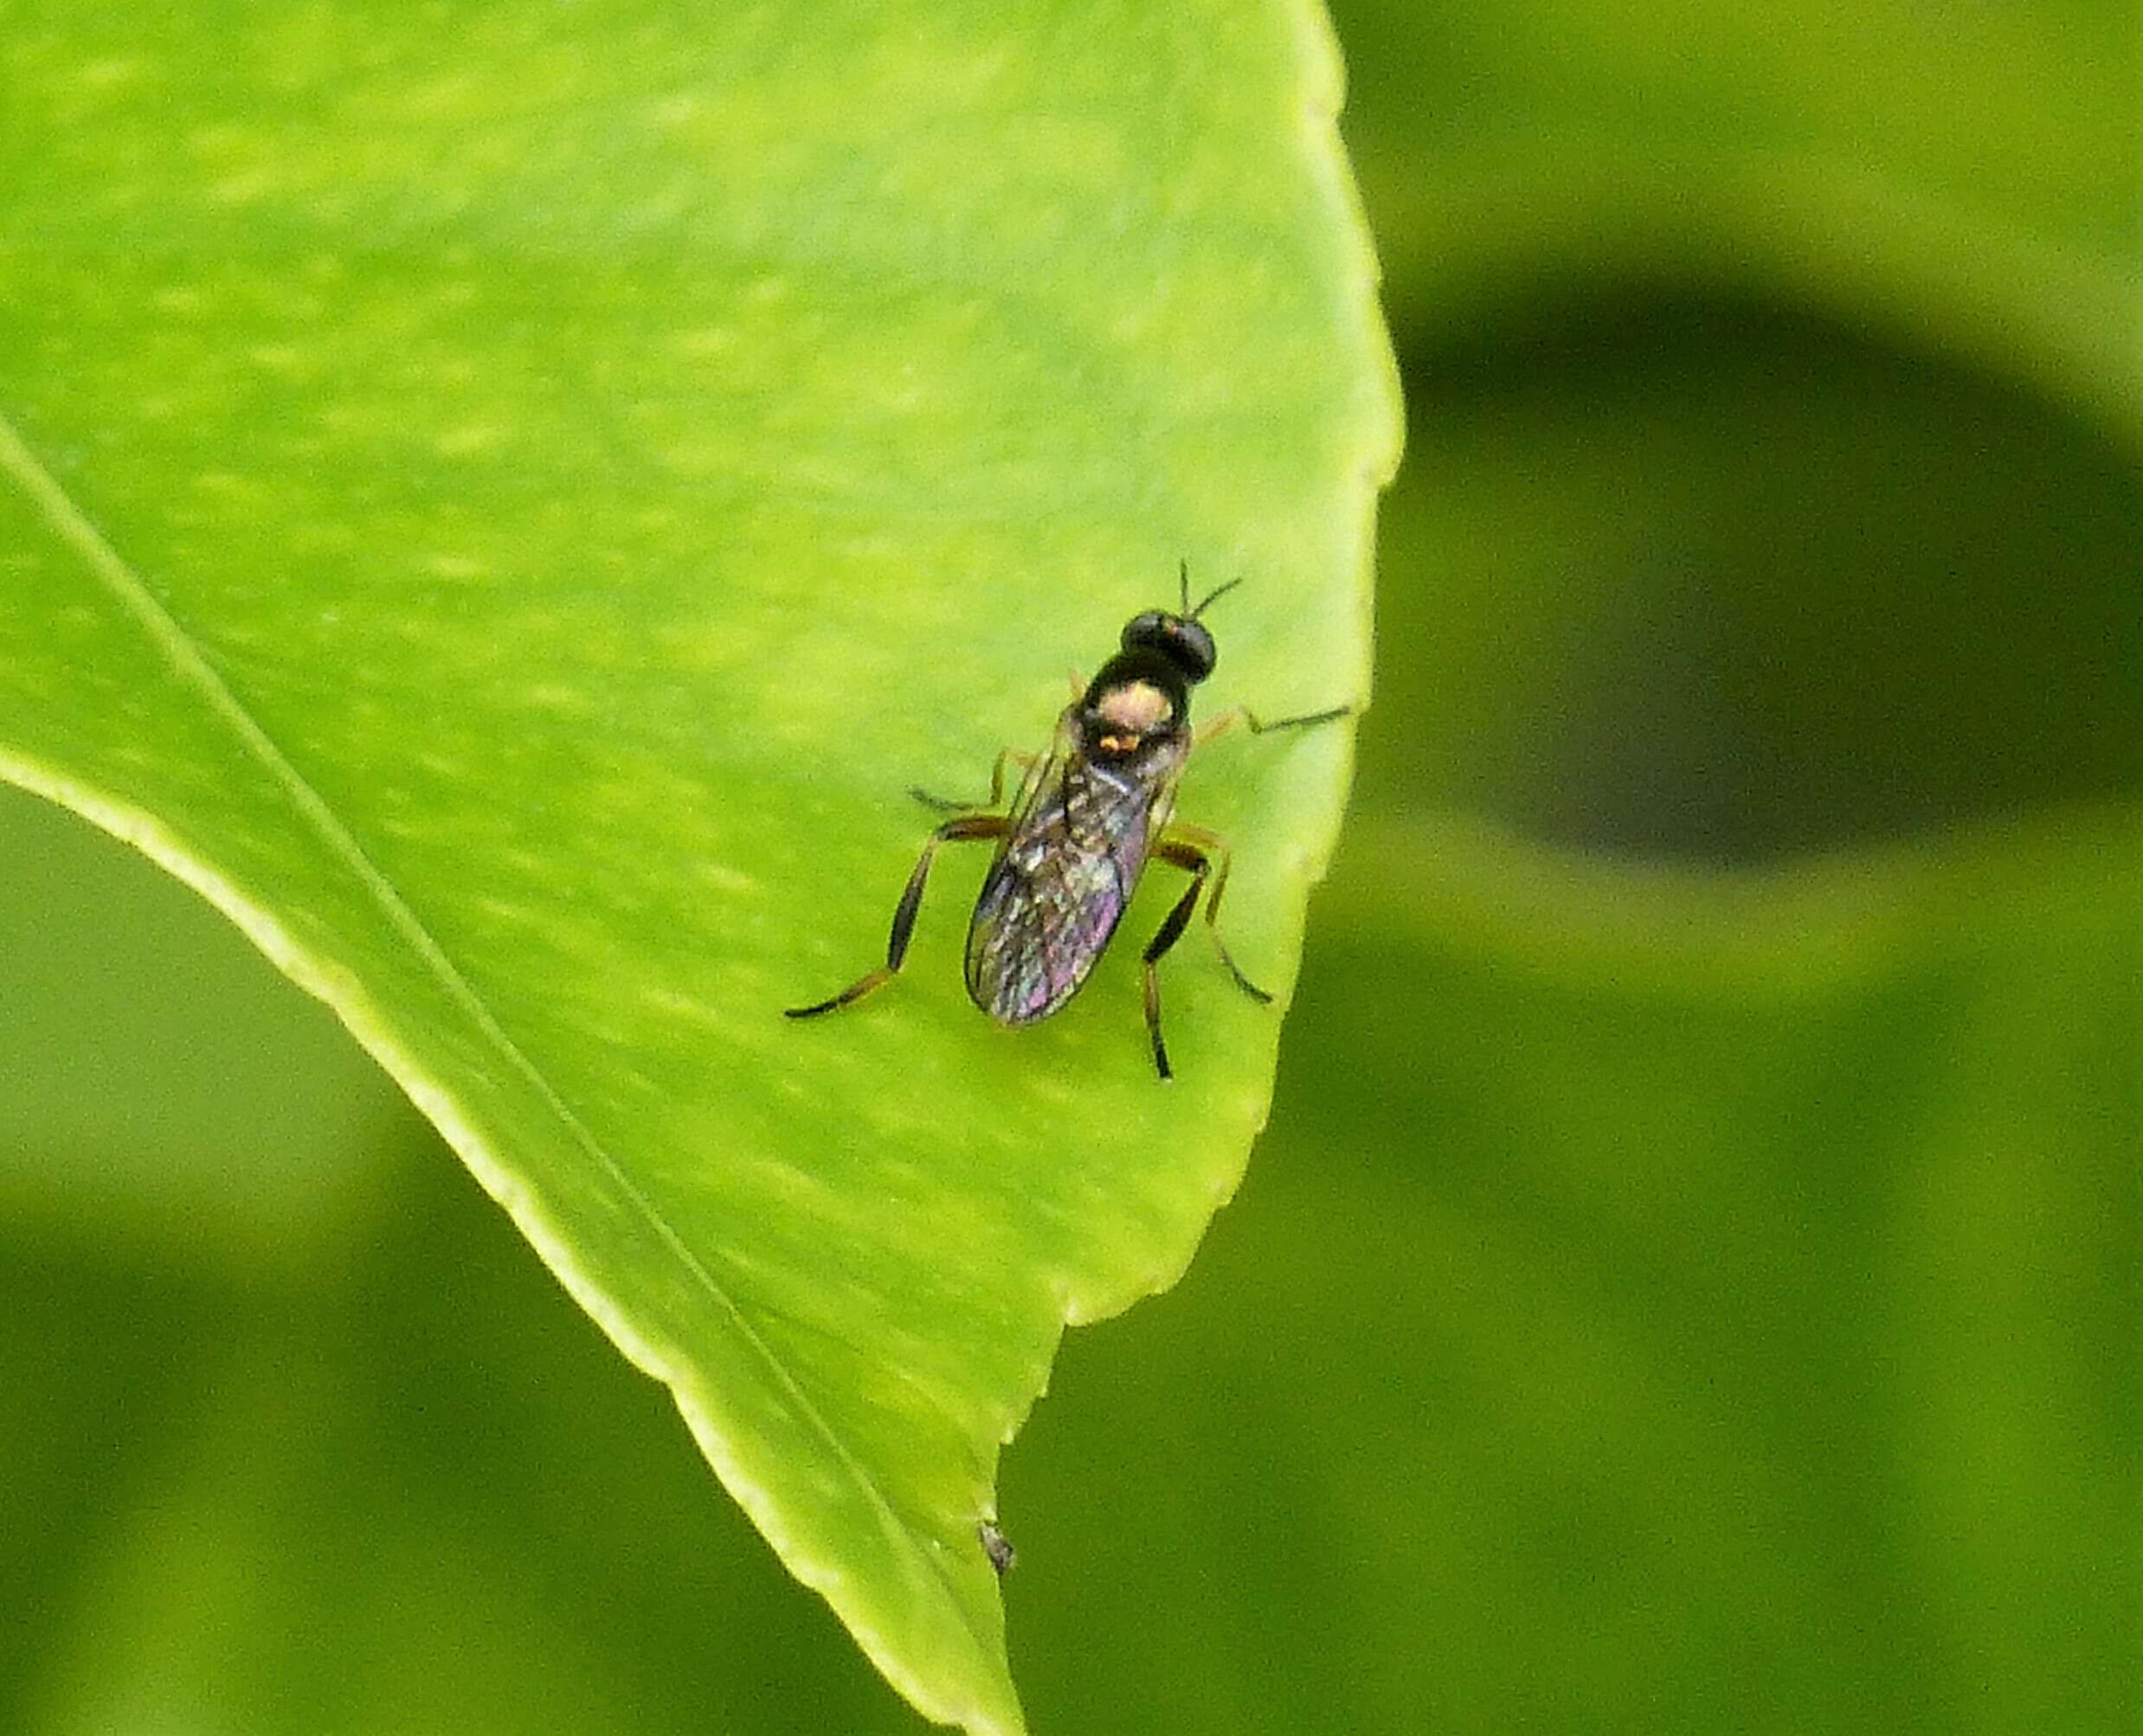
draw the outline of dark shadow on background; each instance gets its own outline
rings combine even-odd
[[[1546,294],[1448,341],[1401,344],[1412,417],[1409,458],[1387,521],[1380,576],[1380,705],[1369,730],[1425,717],[1470,738],[1423,757],[1393,742],[1411,805],[1469,807],[1553,845],[1734,865],[1902,837],[2042,806],[2132,797],[2143,789],[2143,466],[2104,429],[2019,389],[1783,305],[1638,286]],[[1470,714],[1409,704],[1418,675],[1484,696]],[[1466,593],[1483,559],[1499,566],[1491,585],[1457,619],[1438,601]]]

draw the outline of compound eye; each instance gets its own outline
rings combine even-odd
[[[1122,648],[1128,650],[1141,649],[1153,650],[1168,648],[1172,641],[1168,618],[1160,611],[1146,611],[1134,617],[1123,628],[1121,639]]]
[[[1217,650],[1211,634],[1197,621],[1185,619],[1172,622],[1173,655],[1193,681],[1201,681],[1211,675],[1217,660]]]

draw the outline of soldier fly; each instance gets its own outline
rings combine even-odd
[[[994,763],[988,797],[979,812],[913,790],[923,803],[954,814],[931,833],[896,908],[885,963],[827,1000],[785,1011],[792,1019],[820,1016],[859,1000],[889,982],[902,967],[935,853],[943,843],[990,839],[998,846],[972,916],[965,951],[966,985],[976,1006],[1009,1027],[1035,1023],[1061,1008],[1084,982],[1118,927],[1149,861],[1158,858],[1193,877],[1142,955],[1144,1014],[1154,1063],[1162,1080],[1173,1077],[1162,1032],[1156,965],[1182,935],[1208,885],[1207,929],[1236,985],[1261,1003],[1272,1000],[1236,966],[1216,926],[1231,855],[1218,833],[1172,820],[1177,782],[1192,749],[1239,721],[1257,734],[1319,725],[1348,714],[1348,706],[1267,722],[1242,707],[1220,715],[1194,735],[1189,721],[1190,691],[1213,673],[1218,651],[1200,616],[1241,579],[1222,585],[1191,608],[1187,562],[1180,570],[1180,611],[1144,610],[1123,627],[1120,647],[1060,716],[1051,750],[1040,756],[1007,749]],[[1023,778],[1010,807],[1000,813],[1007,762],[1020,764]]]

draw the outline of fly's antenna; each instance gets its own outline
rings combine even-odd
[[[1202,614],[1206,608],[1219,598],[1244,582],[1244,578],[1239,577],[1223,584],[1210,593],[1194,608],[1186,609],[1186,618],[1195,620]],[[1187,589],[1184,595],[1187,602]]]

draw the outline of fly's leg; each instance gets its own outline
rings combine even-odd
[[[1236,707],[1216,716],[1197,731],[1196,744],[1202,747],[1240,721],[1253,735],[1317,726],[1353,714],[1353,706],[1344,705],[1321,711],[1268,721],[1263,720],[1245,707]]]
[[[952,800],[936,796],[919,788],[911,788],[910,794],[923,805],[942,813],[967,813],[978,808],[994,809],[1001,805],[1005,768],[1007,762],[1017,763],[1024,772],[1032,769],[1039,756],[1030,752],[1006,748],[997,755],[993,764],[988,799],[981,804]]]
[[[1220,958],[1239,988],[1262,1004],[1270,1004],[1274,997],[1249,979],[1235,963],[1219,930],[1217,920],[1232,865],[1232,852],[1222,836],[1206,828],[1178,822],[1170,824],[1157,855],[1187,867],[1217,858],[1217,867],[1212,877],[1212,893],[1206,904],[1207,929]]]
[[[1194,910],[1211,871],[1211,861],[1193,845],[1162,840],[1154,854],[1190,871],[1194,878],[1142,955],[1143,1009],[1154,1060],[1159,1077],[1166,1082],[1173,1077],[1162,1035],[1157,963],[1179,938]]]
[[[1231,861],[1227,847],[1217,835],[1199,827],[1173,826],[1155,847],[1155,856],[1191,873],[1192,880],[1142,955],[1144,1012],[1156,1071],[1163,1081],[1173,1077],[1162,1032],[1157,963],[1182,935],[1210,881],[1213,891],[1207,907],[1208,933],[1238,986],[1263,1004],[1273,998],[1246,978],[1232,961],[1213,923]]]
[[[786,1018],[801,1019],[827,1013],[860,1000],[889,982],[903,965],[932,861],[938,848],[943,843],[999,838],[1009,828],[1008,819],[995,814],[968,814],[945,822],[934,830],[906,884],[894,916],[885,966],[872,971],[833,998],[807,1006],[784,1009]]]

